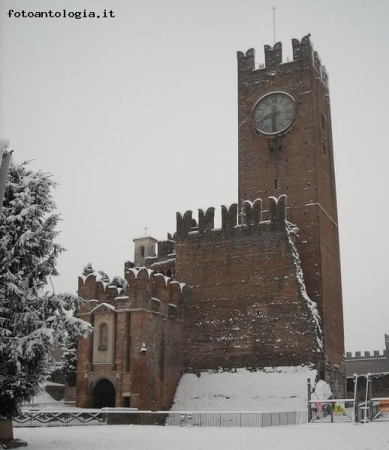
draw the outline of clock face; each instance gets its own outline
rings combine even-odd
[[[285,133],[293,124],[297,116],[297,108],[295,99],[288,93],[278,91],[276,92],[272,92],[260,98],[254,107],[252,115],[252,123],[255,129],[262,134],[271,137]]]

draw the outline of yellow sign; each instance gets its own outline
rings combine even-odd
[[[334,413],[340,415],[344,415],[345,413],[345,409],[343,405],[339,403],[335,403],[333,409]]]

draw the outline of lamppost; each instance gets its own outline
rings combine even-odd
[[[145,343],[143,343],[139,351],[140,355],[139,368],[140,372],[139,379],[139,405],[142,409],[146,409],[148,393],[148,381],[147,358],[146,356],[148,352],[147,348]]]
[[[6,151],[9,145],[9,141],[5,139],[0,138],[0,214],[1,212],[3,202],[7,175],[9,164],[11,157],[12,151],[8,152]]]
[[[367,373],[366,378],[366,388],[365,399],[364,416],[364,423],[366,423],[367,417],[367,409],[368,401],[369,387],[369,383],[372,381],[368,379],[371,375],[371,373]],[[372,418],[370,415],[370,420],[371,422]]]

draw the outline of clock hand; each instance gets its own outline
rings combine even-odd
[[[274,105],[273,105],[270,112],[262,117],[259,121],[258,123],[261,125],[262,124],[267,120],[270,119],[271,121],[272,130],[275,131],[276,131],[276,119],[280,112],[276,106]]]
[[[272,122],[272,130],[275,131],[276,131],[276,114],[273,114],[271,118]]]
[[[260,122],[262,122],[272,117],[273,115],[273,113],[271,112],[267,114],[261,118]]]
[[[271,116],[272,126],[273,131],[277,131],[276,124],[277,114],[278,116],[280,112],[275,105],[272,108]]]

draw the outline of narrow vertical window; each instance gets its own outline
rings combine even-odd
[[[103,351],[107,351],[108,349],[108,326],[106,323],[102,323],[99,328],[99,345],[98,350]]]

